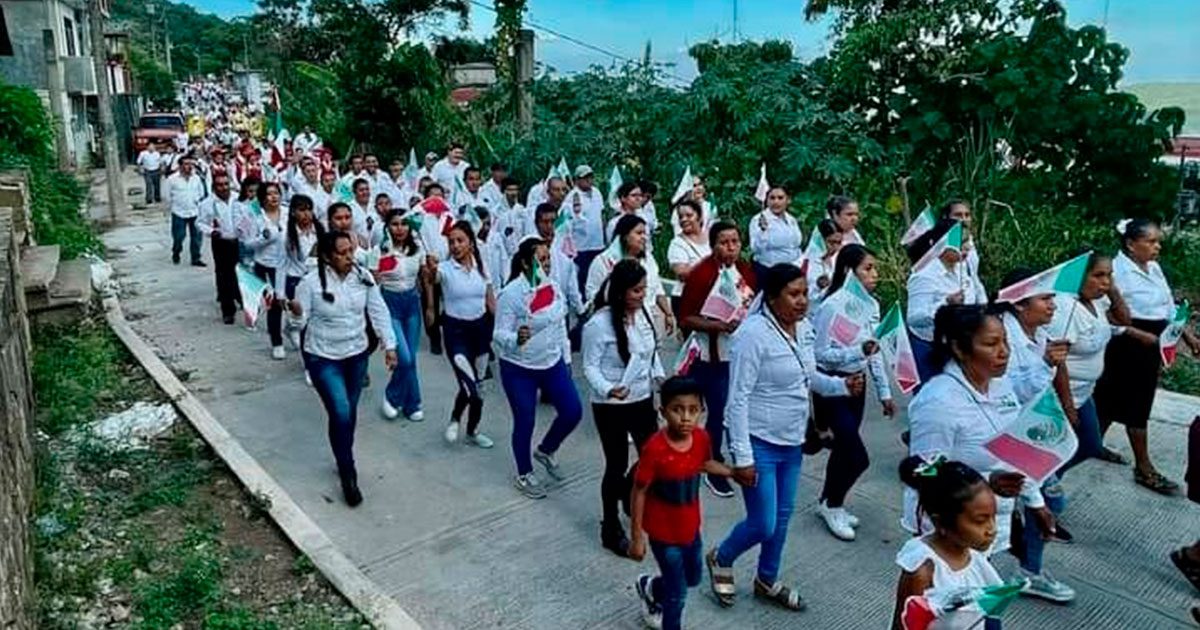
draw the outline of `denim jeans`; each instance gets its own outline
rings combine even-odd
[[[397,367],[393,370],[385,391],[385,396],[389,404],[399,409],[406,416],[411,415],[422,408],[416,358],[422,326],[421,302],[418,290],[414,288],[403,292],[384,290],[380,291],[390,312],[392,326],[397,342],[396,350],[398,359]]]
[[[931,379],[942,371],[934,366],[935,353],[933,344],[920,338],[909,330],[908,333],[921,384],[927,383]]]
[[[682,615],[688,588],[699,586],[702,578],[702,537],[698,532],[695,539],[690,545],[673,545],[650,540],[650,547],[659,567],[660,575],[652,581],[650,589],[652,597],[662,609],[662,630],[679,630],[682,626]]]
[[[552,367],[541,370],[529,369],[501,359],[499,363],[500,379],[510,406],[513,423],[511,446],[518,474],[525,475],[532,471],[531,445],[536,418],[539,391],[546,392],[557,414],[538,448],[544,453],[553,455],[582,419],[582,405],[568,366],[561,360]]]
[[[773,585],[777,579],[790,518],[794,511],[803,455],[800,446],[776,445],[751,436],[751,446],[754,457],[757,482],[755,486],[742,488],[747,516],[735,526],[718,548],[717,563],[724,567],[732,566],[738,557],[756,545],[761,545],[756,577],[767,585]]]
[[[357,408],[364,376],[367,370],[369,354],[365,352],[343,359],[329,359],[305,352],[303,356],[305,365],[328,416],[328,432],[330,444],[336,461],[339,475],[343,482],[357,481],[353,450],[354,436],[357,418]]]
[[[147,171],[143,173],[145,188],[145,204],[161,202],[161,171]]]
[[[196,217],[184,218],[171,214],[172,257],[176,259],[181,256],[185,236],[189,237],[189,252],[193,263],[201,261],[201,251],[202,235],[196,225]]]
[[[1100,455],[1103,450],[1103,442],[1099,426],[1099,420],[1094,400],[1090,398],[1077,409],[1078,425],[1075,430],[1078,441],[1078,448],[1075,454],[1057,473],[1057,478],[1061,479],[1066,472],[1086,460]]]
[[[830,455],[827,462],[825,480],[821,498],[830,509],[842,507],[847,495],[857,480],[869,468],[869,456],[860,434],[860,429],[864,414],[865,394],[854,396],[825,397],[816,394],[812,395],[815,417],[819,419],[822,426],[833,431],[833,441]]]
[[[707,415],[705,429],[710,438],[713,458],[719,462],[725,462],[721,452],[725,434],[724,416],[729,387],[730,370],[728,361],[710,362],[698,361],[691,368],[689,375],[696,380],[704,392],[705,404]]]

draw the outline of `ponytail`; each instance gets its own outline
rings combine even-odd
[[[985,479],[974,469],[959,461],[949,461],[940,454],[929,461],[919,456],[909,456],[899,464],[899,475],[902,483],[918,492],[918,519],[921,514],[928,515],[935,526],[942,529],[953,530],[958,516],[964,511],[964,507],[982,490],[989,489]]]

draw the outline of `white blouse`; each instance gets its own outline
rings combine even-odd
[[[855,309],[847,309],[844,305],[847,300],[856,299],[840,290],[822,301],[816,308],[812,323],[815,330],[814,355],[820,368],[828,372],[855,373],[869,371],[875,384],[877,396],[881,401],[892,399],[889,380],[884,369],[882,352],[877,352],[868,357],[863,354],[862,346],[866,341],[875,339],[874,333],[880,322],[880,311],[878,303],[873,298],[865,311],[855,313]],[[832,330],[835,319],[839,312],[857,326],[853,339],[847,345],[838,340]]]
[[[453,259],[438,264],[437,274],[442,287],[443,309],[446,316],[455,319],[469,321],[477,320],[486,313],[486,295],[490,282],[489,277],[474,265],[469,269]]]
[[[681,233],[673,238],[669,245],[667,253],[667,260],[670,265],[684,264],[692,266],[711,254],[711,249],[706,239],[698,244]],[[674,296],[681,296],[683,291],[683,282],[678,282],[675,287]]]
[[[396,342],[389,312],[376,285],[365,270],[355,267],[343,278],[328,267],[325,274],[325,291],[333,296],[333,303],[323,299],[320,274],[315,271],[305,276],[297,287],[296,298],[302,310],[300,318],[302,327],[306,327],[304,351],[325,359],[340,360],[362,353],[367,349],[366,320],[368,316],[385,350],[395,350]]]
[[[1162,321],[1169,320],[1174,316],[1175,306],[1171,289],[1157,261],[1148,261],[1145,272],[1123,252],[1119,252],[1113,259],[1114,281],[1129,308],[1133,319]]]
[[[249,220],[244,222],[245,227],[241,231],[241,239],[244,244],[253,251],[254,262],[263,266],[276,269],[283,265],[285,256],[284,244],[288,217],[286,208],[280,207],[277,217],[274,221],[268,217],[265,211],[255,211],[248,208],[245,213]]]
[[[934,260],[919,271],[910,275],[907,282],[908,294],[908,304],[907,323],[912,332],[923,341],[932,342],[934,333],[934,318],[938,309],[947,304],[947,297],[961,290],[963,294],[963,304],[986,304],[988,299],[983,285],[969,274],[962,264],[956,264],[952,270],[939,260]]]
[[[1111,324],[1107,316],[1112,304],[1108,297],[1104,296],[1091,302],[1094,313],[1075,295],[1059,294],[1055,297],[1057,309],[1047,332],[1053,339],[1064,339],[1071,344],[1067,356],[1067,365],[1073,402],[1078,409],[1091,398],[1096,383],[1103,372],[1106,347],[1113,336],[1123,334],[1125,327]]]
[[[1045,362],[1045,351],[1050,338],[1045,327],[1038,327],[1032,339],[1026,334],[1016,316],[1006,312],[1001,318],[1005,329],[1007,343],[1010,349],[1010,354],[1006,375],[1022,405],[1031,401],[1050,385],[1056,372],[1055,368]]]
[[[545,280],[543,286],[551,287],[554,293],[552,303],[535,313],[531,313],[531,301],[535,295],[535,288],[531,286],[526,276],[522,274],[504,287],[497,299],[497,312],[493,337],[498,358],[522,367],[535,370],[549,369],[562,360],[570,364],[570,347],[566,325],[567,301],[561,291],[552,280]],[[529,327],[532,336],[522,345],[518,343],[518,329],[523,326]]]
[[[949,592],[1000,585],[1003,581],[988,559],[986,554],[970,548],[968,565],[960,570],[955,570],[921,537],[908,539],[897,554],[896,563],[906,572],[915,573],[927,562],[931,562],[934,570],[931,590],[935,589],[941,592]],[[975,601],[967,605],[938,618],[936,626],[939,630],[969,630],[981,628],[982,611]]]
[[[658,342],[654,324],[645,310],[636,315],[633,322],[626,325],[630,358],[628,363],[622,361],[617,349],[617,341],[610,308],[605,307],[593,314],[585,324],[582,334],[582,348],[584,373],[591,390],[590,401],[594,403],[625,404],[646,400],[653,395],[653,380],[666,376],[658,353]],[[608,393],[619,385],[629,389],[629,395],[623,400],[609,398]]]
[[[385,251],[381,253],[381,258],[390,256],[396,259],[396,267],[386,271],[377,272],[381,288],[391,292],[403,292],[411,290],[417,287],[421,268],[426,256],[424,251],[418,246],[415,253],[408,255],[401,249],[394,251]]]
[[[781,263],[793,263],[802,256],[803,248],[803,235],[796,219],[785,210],[781,216],[768,209],[762,211],[750,220],[748,227],[751,252],[756,263],[769,267]]]
[[[276,275],[276,295],[281,296],[285,294],[286,278],[302,278],[317,268],[317,258],[315,250],[318,240],[316,229],[312,227],[308,232],[300,231],[297,226],[297,241],[294,254],[290,247],[291,241],[285,233],[284,240],[284,258],[283,263]]]
[[[607,249],[594,258],[588,270],[586,281],[584,300],[589,303],[595,299],[597,293],[611,273],[612,269],[621,260],[614,256],[611,249]],[[637,260],[647,272],[644,304],[648,310],[655,307],[657,297],[665,294],[657,264],[653,256],[647,255]]]

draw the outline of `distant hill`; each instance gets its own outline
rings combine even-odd
[[[1186,117],[1183,133],[1189,135],[1200,135],[1200,83],[1194,82],[1182,82],[1178,83],[1148,83],[1125,86],[1122,89],[1136,95],[1149,110],[1170,106],[1179,106],[1185,111]]]

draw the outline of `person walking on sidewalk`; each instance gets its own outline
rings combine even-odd
[[[328,415],[328,433],[346,503],[353,508],[364,500],[359,487],[353,452],[358,403],[369,358],[367,331],[368,321],[378,333],[385,350],[385,366],[393,370],[397,362],[396,345],[387,309],[377,285],[369,272],[354,263],[355,242],[351,236],[341,231],[323,235],[318,244],[318,271],[307,274],[296,289],[296,298],[289,305],[293,315],[301,319],[306,331],[303,354],[304,363]]]
[[[139,154],[136,159],[136,164],[144,180],[146,205],[161,202],[161,183],[163,163],[162,157],[155,143],[151,142]]]
[[[499,363],[500,376],[513,416],[512,448],[517,470],[514,486],[528,498],[538,499],[546,497],[544,488],[533,471],[533,459],[537,460],[554,481],[561,481],[566,477],[554,455],[582,418],[582,405],[570,372],[570,346],[567,336],[568,299],[551,276],[553,265],[549,247],[544,241],[532,236],[522,240],[512,261],[509,279],[497,299],[497,314],[493,336]],[[531,446],[536,417],[539,390],[547,397],[557,414],[549,429],[531,457]]]
[[[167,200],[171,214],[172,260],[173,264],[179,264],[185,235],[189,237],[189,251],[192,265],[199,267],[207,266],[201,261],[201,249],[202,233],[196,224],[199,213],[199,205],[206,195],[203,179],[194,172],[194,158],[186,157],[181,160],[179,171],[167,178]]]
[[[218,301],[220,305],[223,321],[227,325],[232,325],[240,297],[236,272],[239,256],[238,224],[244,219],[243,209],[232,195],[228,175],[221,173],[213,177],[213,194],[200,203],[199,226],[210,236]]]
[[[658,429],[657,414],[653,402],[654,385],[666,375],[658,354],[658,337],[653,321],[645,304],[648,271],[636,260],[625,259],[616,264],[596,297],[598,308],[585,325],[583,332],[583,360],[584,372],[591,389],[592,409],[605,460],[605,470],[601,484],[602,509],[601,540],[603,547],[622,557],[627,556],[630,543],[619,519],[619,505],[630,497],[629,439],[639,450]]]

